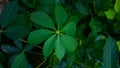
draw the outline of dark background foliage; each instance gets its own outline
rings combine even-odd
[[[0,15],[0,68],[118,68],[119,66],[119,61],[120,41],[120,0],[10,0],[6,3],[2,3],[6,0],[2,0],[0,4],[3,5],[2,11]],[[33,45],[28,42],[28,37],[31,32],[37,29],[41,29],[45,28],[37,24],[33,23],[34,22],[30,19],[31,13],[38,11],[40,11],[44,12],[56,23],[55,13],[54,9],[56,5],[60,4],[65,10],[69,16],[69,19],[76,22],[77,23],[76,30],[74,38],[76,39],[78,43],[77,47],[74,52],[66,53],[60,62],[54,53],[49,56],[46,59],[43,54],[43,48],[45,41],[44,41],[39,44]],[[54,25],[57,27],[57,24]],[[72,28],[74,27],[69,27]]]

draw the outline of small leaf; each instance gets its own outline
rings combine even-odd
[[[116,41],[112,38],[109,36],[106,41],[106,43],[103,50],[103,56],[104,68],[118,68],[118,67],[119,53],[118,48],[116,44]]]
[[[58,25],[58,26],[62,25],[67,21],[68,17],[68,15],[64,8],[60,5],[56,5],[55,8],[55,15],[56,21]]]
[[[56,35],[54,35],[49,38],[48,39],[45,43],[43,47],[43,53],[45,57],[48,57],[51,53],[52,55],[53,49],[54,51],[55,43]]]
[[[19,49],[7,44],[3,44],[2,46],[1,44],[1,49],[3,52],[11,54],[16,53],[20,51]]]
[[[2,28],[6,28],[4,27],[9,25],[7,24],[9,24],[13,21],[16,16],[19,9],[18,2],[16,1],[11,1],[5,5],[2,11],[2,14],[0,16],[0,23]]]
[[[45,13],[40,11],[35,11],[37,12],[33,12],[30,17],[31,20],[35,23],[44,27],[54,29],[55,27],[53,22],[49,16]]]
[[[33,48],[33,46],[31,45],[25,45],[24,50],[27,52],[31,51]]]
[[[0,64],[0,68],[3,68],[3,66],[4,65]]]
[[[29,31],[25,26],[15,25],[13,26],[11,26],[5,29],[4,32],[5,36],[11,39],[19,39],[27,36],[29,32]]]
[[[23,45],[21,41],[17,39],[16,40],[15,38],[14,43],[17,47],[17,48],[22,49],[23,49]]]
[[[49,30],[43,29],[38,29],[40,30],[35,30],[30,33],[28,39],[28,43],[32,44],[33,45],[38,44],[42,42],[52,35],[53,33],[54,32]]]
[[[115,3],[114,8],[116,12],[120,13],[120,0],[116,0]]]
[[[26,68],[27,64],[28,63],[24,53],[23,52],[21,53],[20,54],[16,56],[11,65],[11,68]]]
[[[78,23],[71,21],[73,22],[68,23],[62,30],[64,32],[68,35],[73,36],[75,35],[76,29],[76,24]]]
[[[109,11],[105,11],[106,17],[109,19],[114,19],[115,15],[115,11],[111,10],[107,10]]]
[[[74,39],[74,38],[67,35],[61,35],[60,40],[61,38],[61,43],[65,48],[67,50],[70,52],[72,52],[76,50],[77,46],[77,40]]]
[[[63,46],[61,44],[60,40],[60,36],[58,34],[55,44],[55,53],[58,59],[59,59],[59,63],[61,61],[65,54],[65,50]]]

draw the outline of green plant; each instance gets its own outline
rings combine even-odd
[[[119,62],[120,44],[120,22],[119,24],[120,18],[120,10],[119,6],[120,0],[106,0],[108,1],[102,0],[11,0],[6,4],[5,4],[1,14],[0,15],[0,68],[119,68],[120,66]]]

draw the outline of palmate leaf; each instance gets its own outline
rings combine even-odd
[[[52,35],[54,32],[49,30],[43,29],[38,29],[40,30],[35,30],[30,33],[28,37],[28,43],[32,44],[33,45],[38,44],[42,42]]]
[[[31,21],[32,21],[37,24],[47,28],[54,29],[55,27],[53,22],[49,16],[45,13],[40,11],[35,11],[37,12],[33,12],[30,17]]]
[[[10,2],[4,6],[3,11],[2,9],[2,14],[0,16],[0,24],[2,28],[6,28],[4,27],[8,26],[8,24],[9,24],[13,21],[16,16],[19,9],[18,2],[16,1],[12,1]]]
[[[118,53],[119,54],[118,48],[114,39],[109,36],[106,41],[106,43],[103,50],[103,58],[104,66],[102,67],[107,68],[118,68],[118,63],[119,58],[118,55],[119,57]]]
[[[23,51],[22,53],[18,54],[13,61],[11,65],[11,68],[26,68],[28,63],[27,60],[26,56],[25,55]]]
[[[55,54],[59,60],[60,61],[61,61],[65,54],[65,50],[62,44],[61,45],[60,37],[61,39],[60,35],[58,35],[55,43]]]
[[[60,40],[61,38],[61,43],[67,51],[71,52],[75,51],[77,46],[77,42],[74,38],[67,35],[61,35]]]
[[[53,51],[55,47],[55,45],[56,35],[54,35],[49,38],[48,39],[44,44],[43,49],[43,53],[45,57],[48,57]]]
[[[67,21],[68,17],[68,15],[64,8],[60,5],[56,5],[55,8],[55,18],[58,25],[58,26],[62,25]]]
[[[72,21],[66,25],[61,31],[67,34],[67,35],[74,36],[75,34],[76,29],[76,25],[77,23]]]

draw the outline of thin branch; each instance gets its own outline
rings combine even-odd
[[[41,63],[35,68],[40,68],[46,61],[46,59]]]

